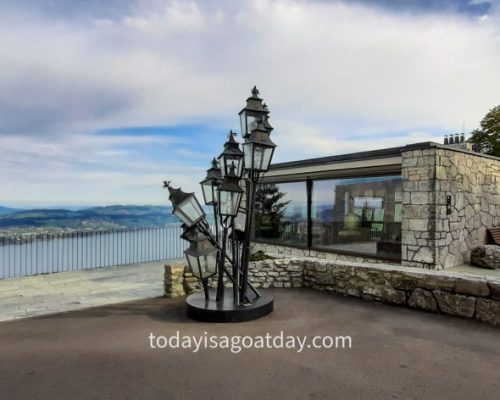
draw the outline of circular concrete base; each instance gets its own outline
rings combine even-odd
[[[252,304],[235,306],[233,302],[233,296],[231,287],[225,290],[225,296],[222,302],[215,302],[216,294],[215,289],[210,289],[210,300],[206,301],[203,292],[190,295],[186,300],[187,306],[187,313],[188,317],[199,321],[208,322],[241,322],[253,320],[263,317],[273,311],[274,297],[264,292]]]

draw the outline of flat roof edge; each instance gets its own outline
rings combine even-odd
[[[359,152],[323,157],[299,160],[273,164],[270,166],[270,170],[275,170],[293,167],[316,165],[320,164],[371,159],[384,158],[396,156],[401,156],[401,153],[407,151],[431,149],[433,148],[437,149],[448,150],[462,153],[479,157],[500,161],[500,157],[485,154],[458,148],[430,141],[426,142],[415,143],[403,146]]]
[[[400,156],[402,147],[400,147],[381,149],[359,152],[343,154],[339,155],[316,158],[278,163],[270,166],[271,170],[300,166],[304,166],[346,161],[353,161],[374,158],[384,158],[396,156]]]

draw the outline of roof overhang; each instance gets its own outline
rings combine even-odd
[[[395,174],[401,174],[401,164],[402,160],[400,147],[385,149],[312,159],[274,164],[265,175],[263,181],[267,183],[279,182],[298,181],[304,180],[308,178],[317,179],[352,177],[380,175]]]

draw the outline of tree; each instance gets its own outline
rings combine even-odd
[[[473,150],[479,152],[500,157],[500,105],[491,109],[482,120],[480,124],[481,128],[473,131],[471,137],[466,141],[473,144]]]
[[[279,237],[280,221],[290,201],[282,201],[282,198],[287,194],[279,191],[279,187],[275,184],[261,184],[257,189],[255,197],[256,214],[255,225],[256,231],[260,232],[261,237]]]

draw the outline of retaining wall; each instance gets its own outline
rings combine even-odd
[[[480,277],[443,271],[431,271],[422,269],[380,264],[356,263],[347,261],[292,257],[261,261],[252,263],[249,274],[249,280],[256,288],[279,288],[304,287],[375,301],[407,307],[419,310],[474,319],[500,326],[500,279],[492,277]],[[165,297],[174,297],[189,294],[201,288],[186,265],[165,265]]]

